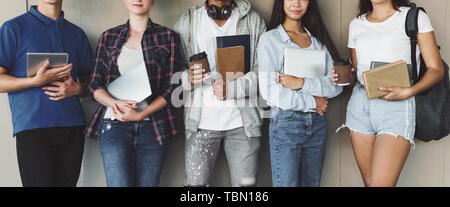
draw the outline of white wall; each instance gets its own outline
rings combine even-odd
[[[0,152],[0,186],[6,186],[10,187],[21,186],[21,184],[18,167],[17,161],[15,140],[12,137],[12,130],[11,115],[8,100],[7,94],[0,94]],[[20,14],[26,12],[26,6],[24,1],[8,1],[2,0],[0,3],[0,24],[7,20]],[[4,5],[8,5],[7,7]]]
[[[346,130],[334,135],[335,129],[345,121],[345,111],[350,92],[346,91],[343,95],[331,101],[329,112],[329,134],[327,146],[326,158],[322,182],[322,186],[363,186]],[[399,181],[399,186],[450,186],[450,138],[438,142],[424,143],[417,141],[416,149],[412,151]],[[64,10],[68,19],[83,28],[89,37],[92,46],[94,47],[100,34],[107,29],[123,23],[127,20],[127,12],[120,0],[64,0]],[[12,139],[10,114],[6,96],[2,94],[0,98],[0,112],[3,118],[0,122],[0,186],[21,186],[17,164],[14,139]],[[355,17],[358,0],[319,0],[323,15],[332,36],[340,51],[343,56],[347,55],[346,46],[349,22]],[[431,17],[439,44],[444,47],[442,53],[445,59],[450,60],[450,41],[446,39],[450,34],[450,2],[443,0],[414,0],[426,8]],[[185,184],[184,161],[184,139],[181,135],[171,139],[169,148],[162,173],[161,186],[181,186]],[[105,186],[103,168],[97,142],[87,138],[86,143],[82,174],[79,184],[81,186]],[[181,14],[189,7],[195,4],[205,2],[201,0],[156,0],[156,4],[151,13],[152,19],[157,23],[171,27],[175,24]],[[266,121],[259,165],[259,186],[271,186],[268,141],[268,124]],[[0,25],[6,20],[25,12],[26,0],[0,0]],[[213,186],[230,186],[228,167],[222,151],[215,170],[216,173],[213,178]],[[256,10],[268,21],[272,6],[274,0],[251,0]],[[82,100],[87,117],[91,116],[95,110],[95,104],[88,98]],[[35,4],[38,0],[29,0],[29,4]]]

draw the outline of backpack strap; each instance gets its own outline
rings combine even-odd
[[[412,76],[414,84],[418,82],[419,78],[417,72],[417,57],[416,59],[417,51],[418,40],[417,36],[419,32],[418,23],[418,18],[420,11],[426,12],[424,8],[420,7],[412,7],[408,12],[405,25],[405,30],[407,35],[410,39],[411,49],[411,58],[413,67]]]

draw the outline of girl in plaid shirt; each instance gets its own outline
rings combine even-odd
[[[129,11],[130,19],[126,24],[110,29],[103,33],[98,44],[94,70],[91,74],[91,79],[89,87],[89,92],[94,99],[101,104],[85,133],[91,136],[100,137],[100,146],[108,186],[136,186],[140,187],[147,186],[157,186],[164,155],[167,149],[167,138],[176,134],[174,111],[171,105],[171,95],[177,85],[171,83],[172,76],[182,67],[183,59],[178,35],[171,30],[152,22],[149,17],[149,12],[154,2],[153,0],[136,1],[132,0],[122,0]],[[134,101],[114,99],[106,90],[106,86],[135,66],[143,62],[146,66],[153,94],[140,104]]]

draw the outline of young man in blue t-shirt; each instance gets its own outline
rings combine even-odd
[[[87,89],[88,77],[93,60],[93,54],[86,35],[81,29],[65,19],[62,9],[62,0],[39,0],[38,5],[31,7],[29,12],[5,22],[0,29],[0,92],[8,94],[12,117],[14,131],[13,133],[17,140],[17,155],[22,182],[24,186],[76,186],[80,171],[84,145],[84,138],[83,131],[85,124],[84,112],[78,97],[87,95]],[[49,69],[49,61],[42,64],[36,76],[27,78],[27,53],[69,53],[69,64],[58,68]]]

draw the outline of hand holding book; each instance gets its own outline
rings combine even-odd
[[[406,62],[402,61],[398,61],[393,63],[381,66],[365,72],[363,74],[364,83],[367,95],[370,100],[378,98],[382,98],[388,100],[403,100],[409,98],[409,89],[411,86],[408,70]]]
[[[399,87],[380,87],[379,90],[384,92],[388,93],[388,94],[380,98],[387,100],[388,101],[396,101],[405,100],[410,98],[414,95],[413,94],[410,87],[409,88]]]

